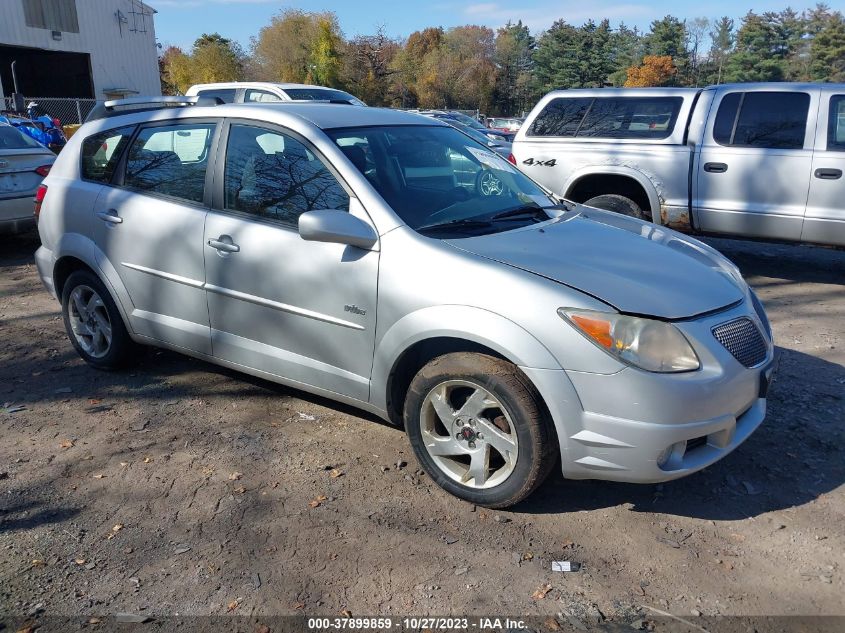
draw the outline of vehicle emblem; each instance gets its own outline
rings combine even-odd
[[[362,309],[354,304],[348,304],[344,306],[344,311],[348,312],[363,316],[366,315],[366,310]]]

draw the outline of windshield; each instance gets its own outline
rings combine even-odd
[[[323,88],[285,88],[284,91],[292,100],[338,100],[347,101],[357,105],[365,105],[364,103],[350,94],[339,90]]]
[[[0,150],[9,149],[20,149],[39,148],[43,147],[39,143],[29,136],[21,132],[12,126],[6,125],[0,126]]]
[[[488,145],[494,142],[491,139],[477,130],[461,123],[457,121],[451,121],[450,123],[457,129],[473,138],[476,141],[484,145]]]
[[[406,224],[422,233],[438,237],[462,237],[506,231],[550,218],[543,210],[554,202],[533,182],[500,156],[453,128],[442,126],[383,126],[326,131]]]

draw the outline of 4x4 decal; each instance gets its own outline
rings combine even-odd
[[[552,167],[556,165],[556,159],[539,160],[532,158],[528,158],[524,160],[523,159],[522,164],[527,165],[532,165]]]

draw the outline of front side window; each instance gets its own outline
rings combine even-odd
[[[311,88],[285,88],[284,91],[290,99],[294,100],[345,101],[357,105],[365,105],[364,103],[348,93],[340,90],[326,88],[315,87]]]
[[[128,187],[146,192],[169,196],[198,203],[202,203],[210,147],[215,127],[213,123],[178,124],[145,128],[140,131],[129,150],[124,184]]]
[[[500,156],[456,129],[444,126],[384,126],[330,130],[328,134],[401,219],[412,228],[422,233],[438,237],[459,237],[504,231],[550,219],[544,209],[554,204],[541,188]]]
[[[248,89],[245,94],[245,102],[278,102],[283,100],[280,97],[268,91],[255,89]]]
[[[301,142],[289,135],[263,128],[232,124],[227,145],[224,182],[225,208],[279,221],[290,226],[296,226],[300,215],[308,211],[332,209],[349,211],[349,196],[323,162]]]
[[[827,148],[830,151],[845,151],[845,95],[835,95],[831,97],[829,109],[828,135]]]
[[[658,139],[666,138],[672,134],[683,102],[683,97],[578,97],[574,98],[560,98],[550,101],[528,129],[528,136],[584,137],[593,138],[635,138]]]
[[[121,155],[133,132],[134,127],[126,127],[121,129],[105,131],[91,136],[83,140],[81,156],[81,172],[82,179],[105,183],[110,183]]]
[[[801,149],[804,145],[810,99],[810,95],[802,92],[764,92],[730,93],[724,96],[719,106],[714,124],[714,140],[721,145],[777,149]]]
[[[197,95],[201,97],[212,98],[218,98],[224,103],[234,103],[236,98],[236,89],[231,88],[229,89],[208,89],[199,91]]]

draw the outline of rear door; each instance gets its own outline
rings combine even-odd
[[[845,91],[826,87],[822,92],[822,100],[820,106],[808,201],[801,238],[803,241],[845,246],[845,157]]]
[[[715,96],[696,167],[693,203],[699,229],[705,232],[795,240],[800,240],[805,211],[812,163],[816,116],[820,90],[756,90],[728,89]]]
[[[138,334],[204,354],[211,354],[207,307],[203,286],[205,282],[203,232],[210,192],[207,182],[211,176],[209,161],[217,124],[214,120],[182,120],[141,127],[132,139],[123,160],[123,169],[112,184],[103,188],[95,205],[95,239],[104,257],[118,274],[131,299],[130,322],[133,329]]]

